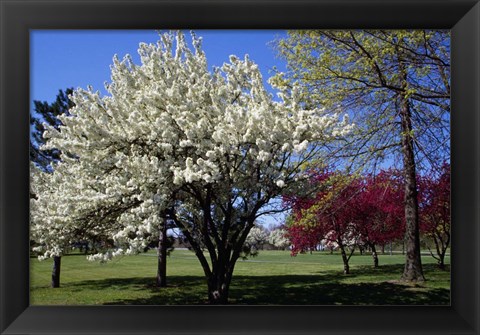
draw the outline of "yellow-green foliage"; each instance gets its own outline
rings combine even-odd
[[[350,183],[358,177],[356,174],[349,174],[336,173],[332,174],[318,186],[319,192],[322,196],[317,197],[317,201],[311,206],[302,210],[299,219],[294,221],[294,225],[302,225],[308,227],[312,227],[318,224],[318,214],[330,207],[336,198]]]
[[[363,158],[363,163],[371,161],[372,157],[383,159],[390,154],[398,152],[401,137],[407,135],[401,133],[398,115],[398,98],[408,99],[414,107],[415,112],[412,116],[414,130],[411,135],[420,143],[424,152],[429,145],[443,146],[448,142],[449,132],[444,132],[448,125],[448,115],[450,111],[450,32],[442,30],[294,30],[289,32],[287,37],[276,41],[276,48],[279,56],[287,61],[287,73],[278,73],[272,80],[280,85],[291,87],[295,84],[306,106],[324,107],[325,113],[340,110],[345,111],[356,125],[355,129],[340,151],[342,157]],[[431,148],[429,154],[445,152]]]

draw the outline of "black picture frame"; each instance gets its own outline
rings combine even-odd
[[[0,145],[0,334],[263,334],[479,334],[480,296],[479,174],[480,142],[480,3],[470,0],[421,0],[417,1],[377,0],[223,0],[162,0],[99,0],[95,1],[63,0],[0,0],[1,48]],[[453,224],[451,306],[356,307],[350,306],[153,306],[43,307],[29,306],[29,252],[28,248],[29,194],[28,184],[29,178],[29,29],[156,29],[161,28],[223,29],[364,28],[413,29],[417,28],[452,29],[452,218]]]

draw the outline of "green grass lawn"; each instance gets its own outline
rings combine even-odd
[[[379,255],[380,267],[374,270],[371,255],[353,255],[350,261],[351,275],[342,275],[343,266],[340,255],[326,252],[319,252],[291,257],[289,251],[261,251],[257,257],[245,261],[239,260],[234,271],[229,300],[233,304],[243,304],[262,305],[269,304],[296,305],[300,304],[329,305],[422,305],[426,304],[439,305],[448,305],[450,301],[450,274],[448,264],[446,272],[437,269],[434,258],[426,255],[422,257],[426,282],[419,284],[405,284],[399,280],[403,270],[404,255]],[[104,264],[87,261],[83,255],[70,255],[62,257],[61,274],[61,287],[56,289],[50,288],[52,260],[40,262],[35,258],[31,258],[31,292],[30,297],[32,305],[52,305],[141,304],[145,305],[186,304],[204,304],[207,300],[207,287],[203,272],[195,255],[188,250],[175,250],[168,259],[167,272],[168,287],[160,289],[154,286],[157,260],[154,252],[133,256],[125,256]]]

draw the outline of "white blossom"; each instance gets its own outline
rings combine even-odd
[[[270,232],[270,233],[268,237],[268,242],[276,247],[281,249],[285,249],[291,245],[291,243],[287,236],[287,233],[285,229],[275,229]]]
[[[257,249],[267,242],[268,238],[268,236],[267,232],[263,228],[256,226],[250,230],[250,231],[246,239],[246,243],[252,247]]]

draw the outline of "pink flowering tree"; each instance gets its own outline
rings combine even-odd
[[[423,235],[432,241],[434,246],[434,252],[429,248],[431,255],[437,260],[438,265],[441,269],[445,269],[445,256],[450,244],[451,238],[450,193],[450,165],[446,163],[441,167],[440,173],[435,176],[434,172],[420,178],[419,183],[420,193],[419,191],[420,214],[420,230]]]
[[[364,245],[371,249],[374,265],[374,267],[379,267],[379,262],[376,247],[403,238],[405,231],[403,200],[403,191],[401,182],[396,171],[389,170],[383,171],[375,175],[368,175],[358,184],[359,190],[358,194],[352,199],[351,206],[354,207],[352,219]]]
[[[318,191],[311,197],[294,196],[285,198],[286,202],[291,204],[295,221],[289,228],[293,248],[292,254],[308,250],[322,242],[336,245],[340,251],[344,267],[344,273],[349,275],[350,271],[349,261],[357,245],[360,241],[360,236],[356,231],[354,222],[355,208],[350,205],[352,199],[359,193],[358,181],[352,177],[326,171],[312,173],[311,182]]]

